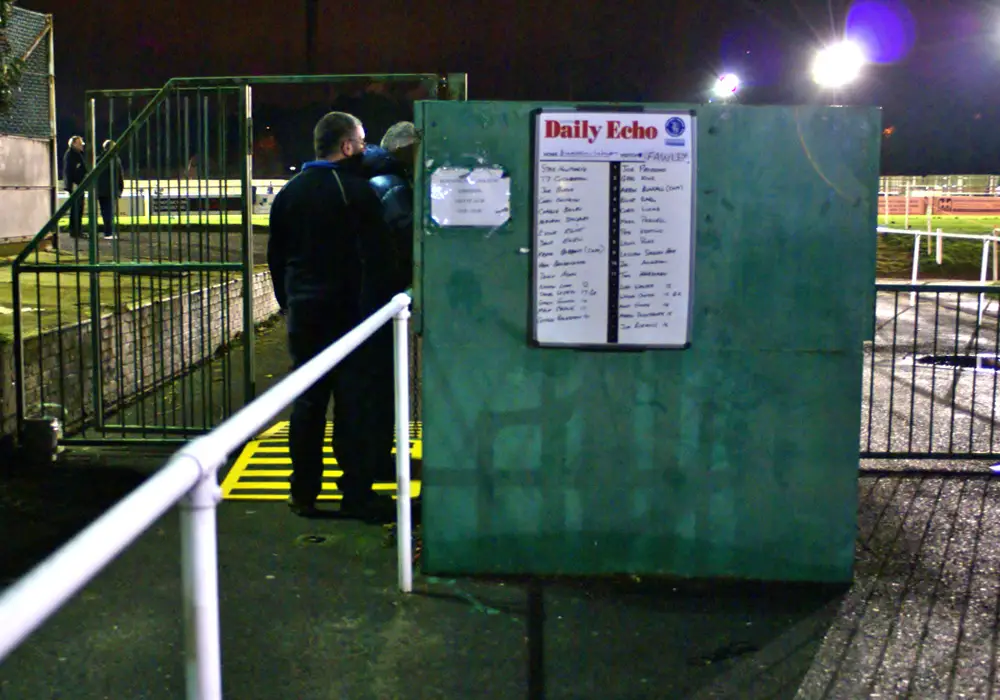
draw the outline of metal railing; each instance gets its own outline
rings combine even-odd
[[[412,591],[412,547],[410,487],[410,451],[405,448],[409,423],[409,386],[408,331],[411,299],[407,294],[399,294],[373,315],[208,434],[190,442],[150,479],[3,593],[0,599],[0,661],[4,658],[176,503],[181,502],[181,543],[186,659],[187,698],[213,700],[222,698],[216,522],[215,509],[221,498],[217,474],[227,459],[293,401],[390,320],[394,322],[395,424],[396,433],[398,586],[404,594]]]
[[[1000,433],[997,429],[997,395],[1000,388],[1000,316],[997,311],[1000,288],[994,286],[950,284],[917,285],[909,284],[876,284],[873,339],[865,344],[861,438],[861,457],[867,458],[963,460],[1000,458]]]
[[[389,84],[405,95],[414,84],[427,99],[466,99],[465,74],[388,74],[173,78],[160,89],[87,91],[85,136],[91,170],[12,264],[15,400],[19,433],[27,420],[62,421],[67,444],[183,443],[220,423],[257,395],[254,344],[256,325],[277,309],[266,295],[255,300],[254,281],[260,279],[266,239],[254,235],[255,138],[266,134],[267,127],[253,124],[254,99],[289,86],[312,86],[325,94],[315,105],[329,104],[329,86]],[[68,239],[59,228],[78,209],[90,240]],[[99,216],[108,208],[117,236],[104,241]],[[116,144],[98,160],[95,150],[107,136]],[[117,169],[124,177],[122,197],[101,196],[118,187]]]
[[[993,235],[969,234],[943,232],[940,228],[934,233],[884,227],[877,227],[877,233],[882,234],[893,234],[914,236],[914,243],[911,270],[911,285],[916,286],[918,283],[921,239],[926,236],[929,248],[933,238],[935,245],[936,261],[939,266],[943,263],[944,239],[976,241],[982,243],[979,284],[982,286],[987,284],[987,274],[991,248],[993,256],[993,280],[996,281],[1000,275],[997,270],[1000,265],[1000,255],[998,255],[998,246],[1000,246],[1000,237]],[[980,311],[979,320],[982,320],[982,312],[985,308],[983,302],[985,292],[979,297]],[[911,303],[916,303],[915,290],[911,295]]]
[[[238,210],[208,215],[209,195],[196,191],[209,157],[221,164],[223,180],[241,176],[231,153],[249,150],[249,134],[230,125],[249,109],[249,87],[228,84],[205,88],[171,79],[159,90],[137,91],[123,99],[119,112],[128,124],[113,147],[99,159],[94,99],[86,103],[90,171],[12,263],[15,398],[19,432],[28,418],[59,418],[75,442],[108,441],[109,431],[121,442],[158,440],[179,443],[209,429],[255,395],[252,349],[254,332],[252,202],[243,186],[232,191]],[[134,216],[132,210],[120,211],[133,200],[116,196],[119,176],[131,183],[139,168],[152,170],[162,182],[172,179],[195,197],[199,210],[184,221]],[[90,240],[68,238],[59,228],[76,211]],[[198,153],[200,168],[185,178],[171,177],[188,153]],[[103,241],[99,217],[107,215],[116,237]],[[240,338],[244,340],[243,353],[218,353]],[[161,388],[180,379],[171,400]]]

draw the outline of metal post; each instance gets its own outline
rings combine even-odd
[[[942,229],[938,227],[937,231],[936,252],[936,262],[939,266],[943,264],[943,240]]]
[[[987,269],[990,245],[990,240],[984,240],[983,244],[981,261],[980,282],[981,286],[985,285],[987,273]],[[978,323],[981,324],[984,309],[983,304],[985,296],[983,293],[979,293],[978,312]]]
[[[904,229],[909,229],[910,201],[911,191],[909,182],[907,182],[905,186],[905,204],[904,225]]]
[[[911,285],[917,285],[920,248],[921,234],[916,234],[914,241],[913,258],[911,276]],[[911,304],[915,304],[916,298],[915,292],[911,292],[910,297]]]
[[[445,76],[446,86],[446,99],[451,100],[463,101],[467,100],[467,73],[450,73]]]
[[[98,427],[103,426],[103,393],[101,351],[100,273],[95,270],[90,273],[90,320],[92,364],[91,369],[93,419]],[[90,265],[96,265],[98,261],[98,240],[96,186],[96,180],[86,193],[87,202],[89,238],[88,245],[89,257],[88,261]],[[86,137],[88,142],[89,170],[92,172],[96,166],[97,157],[96,146],[96,101],[92,98],[86,101]],[[80,418],[86,422],[85,415]]]
[[[15,376],[14,395],[15,393],[16,433],[17,440],[21,442],[25,419],[25,406],[26,400],[23,346],[24,342],[22,320],[22,313],[20,279],[20,264],[15,260],[11,268],[12,280],[13,334],[13,357]]]
[[[51,217],[54,217],[58,206],[58,194],[59,190],[57,124],[55,83],[54,38],[54,17],[50,14],[45,16],[48,30],[48,89],[49,111],[50,150],[51,184],[52,190],[50,198]],[[57,221],[53,228],[53,248],[58,248],[59,225]]]
[[[409,427],[410,420],[409,391],[408,321],[410,317],[409,300],[406,296],[406,306],[394,315],[394,346],[396,458],[397,482],[397,535],[398,579],[400,591],[404,593],[412,593],[413,579],[410,471]]]
[[[221,700],[222,696],[216,518],[216,506],[221,497],[214,470],[210,470],[184,498],[180,505],[186,663],[186,685],[188,700]]]
[[[254,205],[252,188],[253,156],[252,88],[245,82],[240,92],[241,152],[243,156],[241,160],[242,220],[241,224],[242,242],[243,287],[244,381],[244,402],[250,402],[256,397],[254,346],[253,267],[254,238],[252,218]]]
[[[998,253],[1000,253],[1000,245],[997,240],[993,240],[993,281],[997,281],[998,277],[1000,277],[1000,261],[998,261]],[[998,230],[996,227],[993,232],[994,239],[997,237]]]

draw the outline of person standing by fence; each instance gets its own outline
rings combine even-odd
[[[104,230],[104,239],[110,239],[114,237],[114,220],[118,202],[124,189],[124,180],[122,162],[116,154],[105,172],[100,175],[97,185],[97,194]],[[115,144],[114,140],[108,139],[103,142],[101,154],[102,160],[106,155]]]
[[[63,182],[64,188],[71,196],[87,174],[87,169],[84,157],[84,141],[82,137],[76,135],[69,138],[68,147],[63,158]],[[79,197],[72,205],[70,211],[70,232],[72,237],[77,238],[85,237],[82,231],[82,219],[83,197]]]
[[[278,306],[286,313],[290,352],[295,369],[303,365],[388,301],[394,292],[390,273],[389,234],[378,198],[361,173],[360,162],[365,146],[363,125],[354,115],[333,111],[320,120],[313,131],[316,160],[306,163],[275,197],[271,208],[268,260]],[[369,390],[374,337],[349,355],[333,371],[306,391],[294,404],[289,426],[289,447],[293,470],[289,506],[294,513],[307,517],[322,515],[315,506],[322,487],[324,432],[331,393],[334,399],[334,453],[344,473],[338,481],[342,495],[341,516],[377,521],[389,521],[394,510],[388,499],[379,499],[372,490],[375,478],[384,478],[378,453],[383,452],[389,464],[394,428],[391,402],[388,408],[389,423],[379,420],[383,412],[374,410]]]

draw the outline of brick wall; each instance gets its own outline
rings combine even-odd
[[[239,337],[243,328],[243,280],[234,280],[146,304],[136,309],[100,318],[102,393],[105,410],[111,410],[181,375]],[[93,371],[92,324],[89,320],[26,339],[24,348],[26,416],[40,415],[44,403],[62,404],[67,429],[77,426],[92,412]],[[0,372],[4,373],[0,387],[0,431],[6,435],[16,431],[15,377],[12,344],[0,345]],[[268,271],[254,274],[252,285],[255,322],[262,322],[278,312]]]

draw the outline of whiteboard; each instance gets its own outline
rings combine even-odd
[[[691,112],[593,112],[544,109],[537,114],[534,159],[534,341],[541,346],[581,346],[677,348],[689,346],[693,275],[696,116]]]

